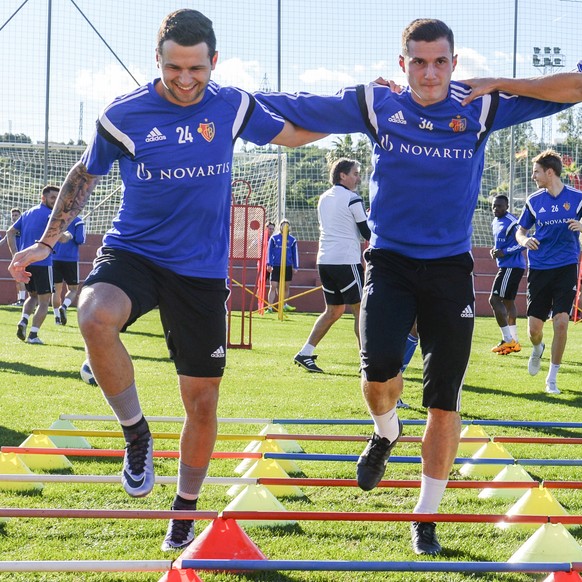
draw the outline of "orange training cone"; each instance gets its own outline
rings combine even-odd
[[[160,578],[159,582],[203,582],[201,578],[198,576],[194,570],[190,569],[172,568]]]
[[[578,572],[573,571],[571,572],[555,572],[551,574],[541,582],[578,582],[582,581],[582,578]]]
[[[582,561],[582,548],[570,533],[566,529],[562,524],[557,524],[545,523],[521,546],[522,547],[509,558],[508,562],[513,563],[544,562],[577,562]]]
[[[538,488],[529,489],[505,514],[509,516],[516,515],[542,515],[547,516],[568,515],[568,513],[547,488],[540,485]],[[496,525],[503,529],[511,528],[528,529],[532,529],[537,528],[539,524],[531,523],[517,523],[501,522]]]

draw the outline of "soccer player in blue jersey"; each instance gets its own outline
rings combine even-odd
[[[121,481],[129,496],[146,496],[154,486],[153,441],[137,395],[132,361],[120,338],[120,332],[158,305],[167,346],[175,365],[186,417],[181,436],[177,491],[172,507],[178,510],[194,510],[216,440],[218,391],[225,364],[227,278],[233,149],[238,136],[257,144],[273,143],[295,147],[323,137],[297,128],[255,101],[251,94],[233,87],[222,87],[210,80],[218,58],[212,22],[198,11],[183,8],[166,16],[158,32],[156,59],[161,77],[113,101],[99,116],[96,133],[81,158],[66,177],[48,225],[38,242],[16,254],[9,269],[16,280],[27,280],[28,264],[46,258],[67,226],[81,210],[100,179],[117,160],[124,186],[122,203],[80,294],[78,317],[92,372],[122,426],[127,444]],[[187,546],[194,538],[193,520],[171,520],[161,549],[172,550]]]
[[[400,65],[408,79],[408,87],[399,94],[377,83],[346,88],[335,95],[264,93],[258,99],[286,118],[307,129],[329,133],[366,133],[373,145],[370,185],[370,246],[364,254],[367,266],[360,322],[363,395],[374,421],[374,433],[357,464],[357,480],[363,490],[373,489],[384,476],[388,456],[401,435],[402,425],[396,414],[396,405],[402,391],[401,367],[408,333],[416,319],[424,361],[423,404],[429,411],[422,447],[422,485],[415,513],[437,513],[459,444],[461,391],[469,357],[474,321],[474,296],[472,280],[471,223],[480,187],[487,137],[493,131],[560,111],[567,106],[498,92],[471,99],[471,85],[450,81],[457,62],[452,31],[444,22],[431,19],[417,19],[403,31]],[[582,82],[565,76],[561,87],[554,90],[548,82],[540,89],[533,80],[525,83],[524,91],[539,91],[541,99],[582,101]],[[437,554],[442,550],[435,533],[435,523],[413,521],[411,529],[413,548],[419,554]],[[490,90],[500,80],[491,80],[474,91]]]
[[[69,238],[66,243],[58,243],[55,248],[55,253],[53,257],[53,268],[54,290],[52,297],[52,304],[56,325],[67,325],[67,310],[77,296],[79,281],[79,247],[86,242],[85,224],[81,218],[77,216],[69,225],[64,234]],[[63,283],[67,285],[67,292],[63,301],[62,297]]]
[[[17,338],[30,344],[42,345],[43,341],[39,338],[38,333],[47,315],[53,286],[52,263],[52,255],[49,255],[34,262],[29,269],[31,275],[26,284],[26,288],[29,294],[23,305],[21,319],[17,326]],[[59,187],[49,185],[44,187],[41,193],[41,203],[24,212],[7,231],[7,241],[11,252],[14,258],[19,248],[24,248],[30,245],[35,245],[35,241],[41,237],[44,232],[59,191]],[[33,320],[27,338],[27,328],[31,315]],[[65,240],[65,235],[61,235],[61,240]],[[16,243],[19,237],[20,242]]]
[[[285,224],[289,228],[289,220],[283,219],[279,225],[279,232],[269,238],[266,268],[270,275],[270,286],[268,294],[268,301],[270,305],[267,311],[271,313],[273,309],[272,305],[276,302],[280,292],[279,287],[283,246],[283,228]],[[290,286],[294,273],[298,272],[299,264],[299,259],[297,239],[288,233],[286,241],[286,255],[284,295],[283,311],[295,311],[296,308],[290,305],[286,302],[289,296]]]
[[[16,301],[11,306],[17,306],[22,307],[25,301],[27,294],[26,289],[24,284],[20,282],[16,282],[17,297]],[[18,208],[12,208],[10,212],[11,214],[11,224],[14,224],[22,214],[21,210]],[[20,236],[18,232],[15,241],[17,250],[20,250]],[[0,241],[0,246],[7,243],[7,233]]]
[[[528,331],[533,348],[528,364],[528,372],[535,376],[541,368],[541,359],[545,346],[543,342],[543,327],[551,312],[554,334],[552,342],[550,367],[546,378],[545,391],[550,394],[558,394],[557,377],[566,344],[569,319],[576,292],[580,251],[579,235],[582,230],[582,192],[564,184],[560,178],[562,170],[562,159],[554,150],[546,150],[534,158],[532,178],[540,189],[529,196],[519,219],[519,228],[516,235],[517,241],[527,249],[529,267],[527,299]],[[530,236],[528,232],[535,224],[535,233]]]
[[[499,269],[494,280],[489,300],[502,335],[502,339],[491,351],[500,355],[505,355],[522,350],[518,340],[517,323],[517,309],[515,303],[519,285],[525,271],[525,259],[523,255],[524,248],[517,242],[515,236],[517,229],[517,218],[508,212],[509,202],[507,196],[501,194],[494,197],[492,204],[492,209],[494,216],[492,223],[492,230],[494,245],[490,250],[491,258],[495,259]]]

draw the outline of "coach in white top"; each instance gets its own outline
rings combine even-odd
[[[294,362],[311,372],[324,372],[315,363],[314,349],[331,327],[345,311],[345,305],[350,305],[354,318],[354,330],[359,344],[359,317],[363,278],[363,268],[361,262],[361,250],[360,235],[369,241],[370,231],[367,222],[367,217],[362,198],[355,193],[360,181],[360,164],[355,160],[340,157],[333,165],[330,171],[330,180],[332,187],[321,195],[318,205],[318,216],[320,228],[319,248],[317,262],[320,277],[323,287],[326,309],[317,319],[306,343],[294,358]]]

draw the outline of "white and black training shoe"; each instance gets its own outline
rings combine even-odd
[[[133,439],[131,443],[126,443],[123,465],[122,480],[122,484],[126,492],[133,497],[143,497],[149,494],[153,488],[155,479],[154,475],[153,458],[153,439],[149,430]]]
[[[294,358],[294,363],[299,366],[304,368],[310,372],[323,373],[323,370],[316,365],[315,360],[317,359],[317,355],[308,356],[302,355],[299,352]]]
[[[161,546],[161,551],[173,551],[182,549],[190,545],[195,538],[194,527],[194,520],[184,519],[171,519],[169,522],[167,532]],[[186,510],[193,511],[197,508],[195,503],[188,507],[176,506],[175,502],[171,509],[174,510]]]

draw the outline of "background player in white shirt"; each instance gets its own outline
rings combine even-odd
[[[340,157],[332,166],[330,172],[330,180],[332,187],[322,194],[318,202],[318,216],[320,233],[317,260],[318,269],[323,288],[326,308],[316,321],[306,343],[294,358],[294,362],[311,372],[324,372],[315,362],[314,350],[335,322],[341,317],[345,310],[345,305],[350,305],[354,318],[354,331],[360,347],[359,317],[363,280],[363,273],[360,235],[367,241],[370,237],[370,230],[367,224],[367,217],[362,198],[355,192],[361,181],[360,174],[360,164],[355,160]]]

